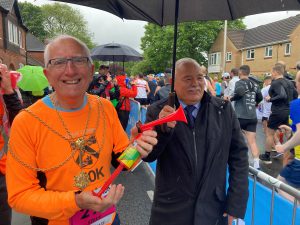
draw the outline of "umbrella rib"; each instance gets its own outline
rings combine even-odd
[[[163,20],[161,23],[157,21],[149,15],[145,13],[145,12],[129,1],[127,0],[122,0],[126,5],[130,7],[138,13],[146,18],[148,18],[146,19],[150,22],[151,20],[152,22],[161,26],[163,26]]]
[[[161,8],[162,8],[161,12],[162,16],[161,14],[162,18],[161,16],[162,20],[162,24],[164,21],[164,1],[166,0],[162,0],[162,4]]]
[[[228,6],[230,12],[231,20],[234,20],[232,12],[230,0],[227,0]]]

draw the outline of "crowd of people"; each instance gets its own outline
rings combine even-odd
[[[101,65],[96,75],[89,51],[84,43],[71,36],[61,35],[49,42],[44,53],[45,68],[44,73],[54,91],[45,96],[26,108],[11,85],[8,68],[0,62],[1,89],[0,122],[12,124],[9,135],[8,152],[4,152],[4,140],[0,138],[1,149],[0,154],[0,225],[9,225],[11,220],[11,207],[17,211],[30,215],[33,225],[83,224],[85,218],[89,217],[89,224],[117,225],[121,224],[115,205],[119,202],[124,194],[124,186],[120,184],[110,186],[101,198],[94,195],[111,175],[110,166],[118,166],[118,158],[128,146],[136,148],[145,162],[157,160],[157,164],[154,199],[149,223],[154,225],[161,224],[172,224],[177,225],[202,223],[208,225],[220,225],[231,224],[234,219],[244,217],[248,198],[248,148],[253,156],[253,166],[260,170],[260,162],[271,163],[272,157],[280,157],[285,151],[293,156],[285,164],[278,178],[296,188],[300,189],[300,103],[298,97],[300,93],[300,71],[296,74],[295,84],[291,81],[283,62],[276,63],[271,69],[271,75],[264,76],[263,87],[251,76],[250,66],[244,65],[223,74],[220,83],[218,76],[210,77],[206,67],[191,58],[182,58],[176,62],[174,86],[176,94],[174,106],[168,106],[168,98],[171,88],[171,70],[167,69],[159,76],[139,74],[130,80],[122,69],[111,75],[108,65]],[[130,111],[130,98],[147,107],[146,123],[168,116],[181,106],[184,110],[188,123],[171,121],[152,130],[144,131],[140,136],[138,127],[132,128],[130,138],[125,133]],[[266,139],[266,151],[262,155],[256,142],[257,110],[259,104],[262,108],[262,121]],[[283,133],[286,137],[284,142],[278,138],[278,133]],[[226,187],[226,173],[228,169],[230,186]],[[291,129],[289,125],[289,117],[291,121]]]

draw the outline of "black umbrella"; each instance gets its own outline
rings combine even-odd
[[[231,20],[250,15],[261,13],[277,11],[296,10],[300,10],[300,0],[60,0],[63,2],[78,4],[103,10],[111,13],[121,18],[146,21],[157,24],[161,26],[175,24],[175,7],[177,3],[179,7],[178,18],[179,22],[206,20]]]
[[[87,6],[103,10],[111,13],[121,18],[146,21],[160,25],[174,25],[173,65],[172,76],[172,86],[171,91],[174,92],[174,75],[176,56],[177,32],[177,28],[178,22],[196,21],[203,20],[233,20],[244,16],[268,12],[292,10],[300,10],[300,0],[61,0],[59,1]]]
[[[98,46],[93,49],[92,48],[91,55],[93,60],[110,61],[122,62],[135,61],[139,61],[143,59],[142,55],[134,49],[126,45],[119,44],[115,43],[109,43],[111,44],[106,44]]]

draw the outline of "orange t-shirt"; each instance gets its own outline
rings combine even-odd
[[[79,150],[67,162],[66,160],[72,153],[71,145],[66,139],[70,139],[70,135],[66,131],[55,109],[49,107],[42,101],[40,100],[28,109],[41,119],[36,118],[29,113],[24,111],[18,114],[14,121],[11,131],[9,145],[10,148],[7,161],[7,179],[8,199],[9,203],[16,211],[35,216],[49,219],[49,225],[64,225],[69,224],[68,219],[80,209],[76,206],[74,191],[79,190],[73,186],[74,182],[74,176],[78,175],[81,171],[79,164]],[[86,147],[82,162],[85,165],[82,170],[89,175],[91,183],[85,190],[92,190],[103,185],[110,175],[111,155],[113,150],[116,153],[121,152],[128,146],[129,140],[120,123],[116,112],[113,106],[108,100],[94,96],[88,94],[88,100],[90,103],[91,109],[89,122],[86,131],[85,141]],[[77,111],[69,112],[60,112],[61,117],[73,138],[73,142],[82,137],[85,131],[89,108],[87,103],[83,108]],[[27,166],[38,168],[54,168],[45,172],[47,180],[46,190],[40,186],[37,177],[37,172]],[[57,131],[62,137],[54,133],[53,130]],[[21,158],[22,164],[15,158]],[[16,156],[12,156],[11,150]],[[91,138],[95,135],[95,139]]]

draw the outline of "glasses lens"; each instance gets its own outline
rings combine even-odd
[[[49,60],[49,64],[55,69],[60,70],[64,70],[66,67],[68,61],[71,61],[72,65],[76,67],[78,67],[86,65],[88,61],[88,57],[87,57],[79,56],[81,57],[64,58],[58,58]]]
[[[78,66],[85,65],[87,63],[88,59],[87,57],[74,57],[70,59],[74,64]]]
[[[59,58],[57,59],[53,59],[51,62],[52,65],[57,66],[66,65],[67,61],[67,59],[65,58]]]

